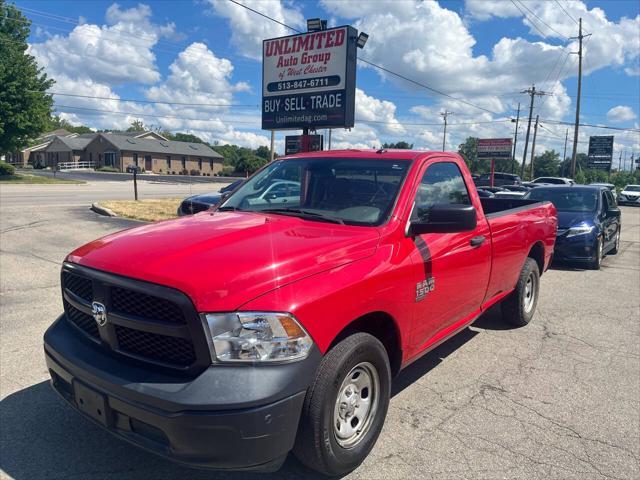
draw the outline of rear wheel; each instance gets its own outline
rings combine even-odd
[[[604,255],[603,252],[603,241],[601,237],[598,237],[596,240],[593,250],[594,250],[594,256],[589,262],[589,268],[595,270],[600,270],[602,260]]]
[[[373,447],[383,426],[389,403],[391,374],[387,352],[381,342],[368,333],[356,333],[342,340],[325,355],[318,369],[314,383],[307,393],[304,404],[294,451],[295,455],[307,466],[326,475],[343,475],[355,469],[364,459]]]
[[[527,258],[520,274],[518,281],[514,290],[503,302],[501,306],[503,315],[506,321],[516,326],[524,326],[528,324],[534,316],[537,304],[539,293],[539,280],[540,276],[537,262],[531,258]]]

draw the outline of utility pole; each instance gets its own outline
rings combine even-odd
[[[574,131],[574,136],[571,169],[571,178],[574,178],[575,174],[577,154],[578,133],[579,127],[580,111],[581,89],[582,70],[583,38],[590,36],[592,34],[584,35],[582,33],[582,18],[579,19],[579,32],[578,37],[571,37],[571,39],[579,39],[579,49],[577,53],[579,59],[578,66],[578,83],[577,88],[576,111]],[[577,52],[571,52],[574,54]]]
[[[521,178],[524,177],[525,166],[528,147],[532,118],[533,109],[534,105],[534,100],[536,95],[540,96],[549,95],[542,91],[536,91],[535,85],[532,85],[532,87],[528,89],[521,92],[529,94],[531,98],[530,105],[527,130],[525,141],[524,153],[523,154],[523,159],[521,167]]]
[[[532,181],[534,178],[534,164],[536,140],[539,122],[539,115],[537,115],[536,118],[534,129],[534,134],[532,143],[531,156],[530,165],[531,163],[531,171],[530,180]]]
[[[453,115],[454,113],[455,112],[450,112],[445,109],[445,111],[440,113],[441,116],[443,116],[444,120],[443,145],[442,150],[445,151],[446,137],[447,123],[447,119],[448,115]]]
[[[517,111],[517,115],[514,136],[513,148],[511,166],[511,173],[514,173],[515,169],[515,165],[516,159],[515,160],[517,142],[518,130],[519,123],[520,109],[520,103],[519,101]]]
[[[567,127],[566,131],[564,147],[564,150],[562,162],[562,175],[564,178],[565,173],[566,155],[568,139],[568,129]]]
[[[621,170],[622,154],[622,150],[621,150],[619,155],[618,168],[618,172],[622,171]]]

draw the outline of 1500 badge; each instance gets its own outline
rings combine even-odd
[[[416,302],[423,300],[427,294],[435,289],[435,279],[432,277],[430,277],[425,280],[417,283],[416,286]]]

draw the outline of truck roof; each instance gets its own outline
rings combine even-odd
[[[326,158],[359,158],[389,160],[392,159],[413,160],[419,156],[431,154],[441,154],[452,155],[452,152],[427,151],[419,150],[395,149],[345,149],[341,150],[327,150],[301,153],[278,158],[280,159],[307,158],[315,158],[319,157]]]

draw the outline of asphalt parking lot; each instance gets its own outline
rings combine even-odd
[[[640,209],[623,207],[621,253],[605,258],[601,271],[587,271],[569,266],[556,266],[543,276],[537,315],[527,328],[506,328],[497,309],[490,310],[473,325],[405,370],[396,380],[386,425],[374,450],[361,467],[346,478],[356,479],[612,479],[636,479],[640,477]],[[198,471],[181,467],[132,447],[104,432],[64,404],[50,389],[42,351],[42,334],[62,309],[59,287],[59,268],[64,256],[73,248],[102,235],[131,226],[136,222],[98,216],[88,210],[86,185],[59,185],[29,190],[24,186],[0,187],[0,474],[3,478],[28,479],[178,479],[310,478],[311,474],[291,457],[280,472],[270,475]]]

